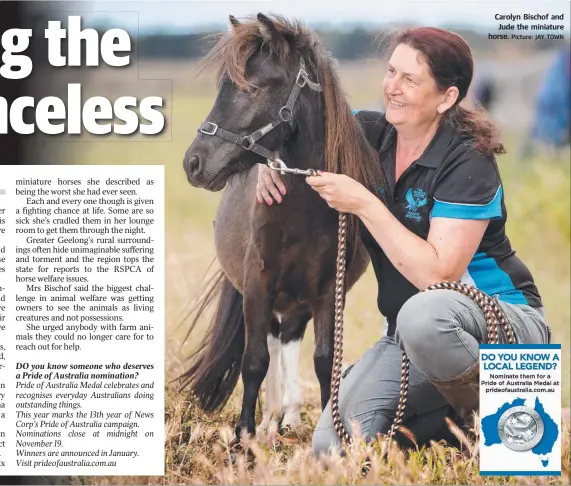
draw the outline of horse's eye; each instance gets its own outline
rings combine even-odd
[[[246,91],[242,90],[237,90],[235,96],[235,102],[239,100],[242,100],[248,98],[250,95],[251,94]]]

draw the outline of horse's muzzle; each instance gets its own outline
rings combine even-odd
[[[200,177],[202,170],[202,163],[201,158],[197,155],[190,155],[185,158],[183,162],[183,166],[188,178],[194,180]]]
[[[224,171],[222,170],[215,174],[210,174],[204,170],[205,159],[196,154],[184,156],[183,167],[187,176],[188,183],[197,188],[203,188],[209,191],[216,192],[223,189],[226,183],[226,178],[223,174]]]

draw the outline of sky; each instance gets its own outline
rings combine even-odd
[[[409,22],[435,26],[452,25],[485,29],[497,29],[498,24],[508,22],[494,19],[496,15],[532,13],[553,14],[564,14],[563,24],[567,33],[570,29],[570,0],[550,1],[537,0],[532,2],[516,0],[505,1],[461,0],[311,0],[258,0],[254,1],[232,0],[221,1],[217,0],[123,1],[116,0],[111,2],[84,0],[75,2],[76,11],[80,9],[86,20],[99,23],[103,22],[131,30],[138,26],[142,31],[149,30],[200,31],[205,26],[226,25],[229,13],[237,16],[254,15],[259,12],[280,14],[301,19],[310,25],[327,24],[338,26],[357,23],[381,25],[388,23]],[[534,21],[522,22],[529,24]]]

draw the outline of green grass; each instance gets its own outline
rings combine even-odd
[[[184,329],[181,325],[181,313],[189,306],[214,255],[212,222],[220,195],[192,188],[187,182],[182,166],[183,156],[199,125],[211,108],[213,89],[182,89],[183,79],[175,84],[172,119],[167,133],[152,141],[65,143],[57,158],[63,163],[100,164],[164,164],[166,168],[166,320],[168,377],[179,371],[183,357],[197,340],[198,335],[181,347]],[[519,140],[516,134],[509,134],[505,140],[509,153],[499,158],[508,214],[507,232],[514,248],[531,270],[544,300],[548,320],[554,332],[553,341],[563,344],[563,402],[569,407],[570,289],[570,232],[569,228],[570,180],[568,154],[558,159],[538,158],[523,164],[517,157]],[[232,402],[220,416],[206,418],[183,396],[177,396],[173,389],[167,388],[167,427],[169,431],[166,454],[168,473],[166,479],[146,478],[148,482],[214,481],[243,482],[256,480],[255,472],[234,473],[219,464],[213,471],[203,464],[200,454],[212,461],[218,453],[215,444],[219,444],[219,455],[223,455],[222,427],[235,421],[238,411],[240,386]],[[258,473],[270,481],[314,482],[333,481],[356,481],[356,476],[347,475],[347,464],[339,461],[329,476],[321,476],[315,464],[306,456],[312,429],[319,415],[319,396],[317,380],[313,371],[313,337],[311,324],[302,346],[300,369],[302,373],[301,382],[306,403],[303,414],[304,428],[299,434],[297,443],[265,448],[262,456],[269,461]],[[408,458],[397,455],[392,465],[378,464],[378,480],[430,484],[455,484],[459,481],[487,484],[491,482],[477,476],[477,462],[469,457],[461,460],[451,451],[437,449]],[[371,267],[348,295],[345,317],[346,327],[344,353],[346,363],[359,359],[363,352],[381,336],[381,319],[376,308],[376,291],[374,273]],[[357,92],[360,106],[365,106],[367,100],[375,99],[372,84],[366,94],[362,91],[362,77],[352,70],[346,76],[349,94]],[[117,477],[112,480],[128,484],[131,479]],[[91,478],[92,483],[105,482],[103,478]],[[563,461],[569,463],[568,444]],[[514,484],[518,481],[499,481]],[[350,84],[358,79],[360,84]]]

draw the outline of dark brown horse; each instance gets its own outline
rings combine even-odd
[[[242,24],[230,16],[231,28],[204,59],[205,66],[217,65],[219,72],[218,93],[211,111],[185,155],[183,165],[190,185],[212,191],[225,190],[215,219],[215,240],[217,257],[223,271],[199,306],[192,327],[208,303],[218,296],[218,306],[211,324],[182,381],[191,388],[203,410],[212,411],[224,406],[234,389],[241,371],[244,388],[241,416],[236,428],[237,439],[243,430],[255,434],[255,407],[260,387],[268,372],[268,397],[264,423],[272,413],[283,414],[283,425],[295,426],[299,421],[300,396],[296,376],[297,346],[304,335],[308,321],[313,317],[315,337],[314,367],[321,389],[322,410],[329,401],[333,354],[338,213],[327,205],[300,175],[284,175],[287,195],[281,204],[260,205],[256,200],[257,165],[279,156],[289,167],[319,169],[349,175],[378,195],[385,182],[376,153],[369,145],[342,92],[334,61],[315,35],[299,23],[261,15]],[[350,289],[367,268],[369,258],[359,238],[359,221],[351,217],[348,224],[346,290]],[[280,345],[283,363],[286,396],[281,403],[276,375]]]

